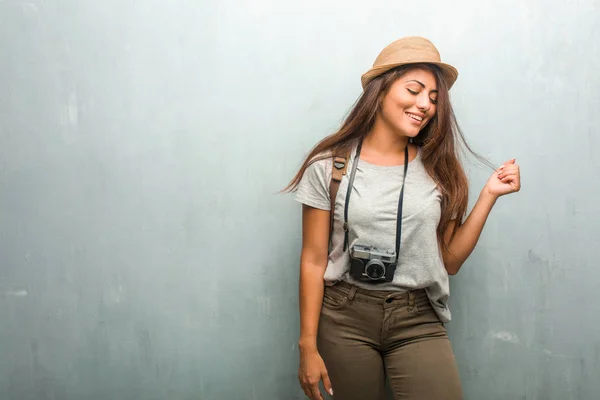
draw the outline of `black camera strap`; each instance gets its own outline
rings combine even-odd
[[[354,180],[362,146],[362,139],[357,146],[356,153],[353,160],[352,170],[350,176],[345,200],[344,215],[344,222],[343,227],[345,236],[344,239],[344,251],[346,251],[348,247],[348,208]],[[404,186],[407,174],[408,162],[408,143],[404,152],[404,174],[398,203],[397,222],[396,249],[396,258],[399,259],[399,252],[401,239],[402,212],[403,206]]]

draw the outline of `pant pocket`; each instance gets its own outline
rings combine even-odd
[[[433,307],[430,303],[420,303],[415,305],[413,308],[413,315],[417,316],[424,320],[428,322],[441,322],[437,313]]]
[[[325,287],[323,298],[323,307],[333,310],[340,310],[346,307],[347,303],[348,303],[348,299],[346,295],[342,293],[332,289],[329,287]]]

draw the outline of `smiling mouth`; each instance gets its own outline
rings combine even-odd
[[[421,122],[423,121],[423,117],[421,117],[417,115],[407,112],[406,114],[413,120],[420,123]]]

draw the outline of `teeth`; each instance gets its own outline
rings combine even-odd
[[[409,113],[406,114],[410,115],[408,116],[418,121],[422,121],[423,119],[422,117]]]

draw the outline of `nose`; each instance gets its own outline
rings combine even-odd
[[[430,109],[431,105],[428,96],[418,96],[416,104],[417,108],[423,112],[427,112]]]

